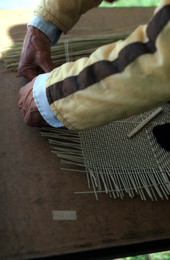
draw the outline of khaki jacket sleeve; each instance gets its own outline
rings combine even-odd
[[[82,58],[74,62],[67,63],[56,69],[51,72],[46,84],[46,95],[51,108],[56,115],[64,124],[67,128],[81,130],[95,127],[103,125],[115,120],[119,120],[130,116],[137,113],[146,111],[151,109],[170,100],[170,5],[170,0],[164,0],[160,6],[156,10],[148,25],[141,26],[134,31],[126,40],[107,45],[97,49],[89,58]]]
[[[102,1],[103,0],[41,0],[35,11],[35,15],[37,15],[43,18],[47,21],[57,26],[65,33],[73,27],[74,25],[79,19],[81,15],[94,7],[98,6]]]

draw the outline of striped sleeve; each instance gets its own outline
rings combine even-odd
[[[98,49],[89,57],[80,59],[75,62],[67,63],[53,71],[50,75],[47,86],[46,91],[47,98],[51,108],[56,115],[68,128],[81,130],[95,127],[148,110],[169,100],[170,98],[170,79],[169,75],[170,67],[170,54],[169,50],[170,36],[170,0],[164,0],[160,6],[156,9],[155,13],[149,23],[136,29],[126,40],[104,46]]]

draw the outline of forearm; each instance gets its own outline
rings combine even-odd
[[[73,129],[87,129],[108,123],[114,120],[118,120],[140,112],[148,110],[170,99],[170,79],[169,75],[170,65],[170,55],[169,51],[170,33],[170,27],[169,23],[170,15],[170,0],[164,1],[167,6],[161,8],[147,26],[140,26],[127,40],[101,47],[88,58],[83,58],[73,63],[67,63],[51,72],[47,80],[46,87],[47,98],[51,108],[58,118],[67,127]]]
[[[103,0],[51,0],[41,0],[35,11],[35,16],[38,16],[45,19],[48,22],[57,26],[61,31],[65,33],[73,27],[74,25],[79,19],[81,15],[89,10],[94,7],[98,6],[102,1]]]

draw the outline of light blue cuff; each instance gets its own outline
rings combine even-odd
[[[34,16],[32,20],[28,23],[28,27],[30,25],[35,27],[39,29],[41,31],[48,37],[51,42],[51,45],[54,46],[58,41],[62,33],[62,32],[57,26],[53,24],[48,22],[42,18],[37,16]]]
[[[33,96],[38,109],[40,113],[46,122],[50,125],[54,127],[60,127],[64,126],[57,118],[51,109],[48,102],[46,95],[46,87],[45,89],[47,79],[50,73],[46,73],[38,76],[37,77],[34,83],[33,90]]]

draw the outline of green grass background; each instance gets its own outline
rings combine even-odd
[[[104,1],[102,3],[100,6],[101,7],[127,7],[140,6],[144,7],[151,6],[157,6],[160,2],[162,0],[119,0],[114,3],[110,4]],[[150,254],[145,255],[141,255],[133,257],[120,258],[122,259],[120,260],[170,260],[170,251],[166,251],[168,252],[162,252]]]
[[[133,257],[125,257],[127,258],[115,259],[118,260],[170,260],[170,251],[166,251],[168,252],[163,252],[150,254],[146,255],[141,255]]]
[[[99,6],[104,7],[120,7],[124,6],[122,7],[138,6],[157,6],[160,2],[160,0],[117,0],[116,2],[111,4],[106,2],[107,1],[103,1],[101,5]]]

